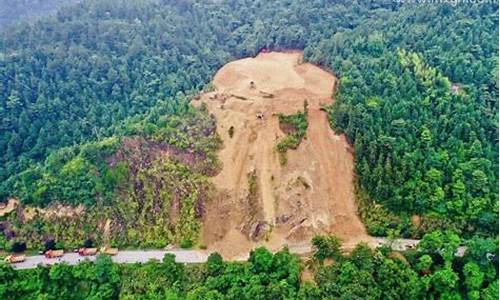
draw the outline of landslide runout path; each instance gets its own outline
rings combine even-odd
[[[228,63],[218,71],[213,80],[215,91],[203,94],[195,106],[205,102],[209,110],[217,119],[217,130],[223,141],[223,149],[218,153],[224,168],[212,180],[218,191],[217,197],[207,204],[202,235],[203,242],[210,250],[217,251],[227,258],[240,257],[258,245],[263,245],[275,251],[285,245],[292,247],[309,241],[315,234],[333,234],[341,238],[347,248],[361,241],[373,244],[357,214],[353,182],[353,156],[343,135],[335,135],[330,126],[326,113],[320,110],[322,105],[331,104],[336,77],[314,65],[302,62],[302,52],[284,53],[273,52],[259,54],[256,58],[246,58]],[[275,146],[285,135],[279,127],[278,114],[292,114],[303,110],[305,99],[308,103],[308,125],[307,135],[298,148],[287,152],[288,161],[286,165],[280,165]],[[256,186],[252,194],[249,187],[252,176]],[[228,132],[231,127],[235,128],[232,139]],[[263,119],[257,117],[263,115]]]

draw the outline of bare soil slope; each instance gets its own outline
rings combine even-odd
[[[217,129],[224,142],[224,147],[219,154],[224,169],[212,180],[218,191],[217,199],[207,204],[203,229],[203,243],[207,245],[209,250],[216,250],[228,258],[240,257],[257,245],[265,245],[274,251],[286,244],[292,247],[299,247],[310,240],[317,233],[331,233],[341,237],[348,246],[360,241],[371,241],[357,215],[353,185],[353,157],[344,136],[335,135],[331,129],[326,114],[320,110],[321,104],[331,104],[335,80],[333,75],[311,64],[302,63],[302,53],[279,53],[273,52],[231,62],[220,69],[214,79],[215,91],[202,95],[201,100],[217,118]],[[281,166],[274,146],[285,136],[279,127],[278,113],[291,114],[303,109],[304,99],[309,102],[309,125],[306,137],[297,149],[288,151],[288,164]],[[234,136],[230,137],[229,130],[234,127]]]

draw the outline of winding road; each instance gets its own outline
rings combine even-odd
[[[206,262],[209,254],[207,251],[199,250],[194,250],[175,249],[171,250],[125,250],[121,251],[116,255],[111,257],[114,263],[144,263],[150,260],[156,260],[161,261],[166,253],[174,254],[176,262],[189,264],[194,263],[202,263]],[[57,258],[47,258],[43,255],[27,256],[25,261],[20,263],[12,264],[14,269],[28,269],[35,268],[39,265],[51,265],[61,263],[66,263],[70,265],[75,265],[86,260],[92,261],[96,260],[96,256],[91,256],[83,257],[75,253],[65,253],[63,257]],[[418,244],[419,240],[411,239],[398,239],[391,241],[386,238],[374,238],[378,246],[386,244],[391,246],[393,250],[401,251],[413,248]],[[311,243],[304,243],[295,245],[289,247],[290,252],[300,255],[305,255],[310,254],[313,250]],[[246,261],[249,256],[234,258],[233,261]],[[465,250],[465,247],[460,247],[457,252],[457,255],[462,256]]]

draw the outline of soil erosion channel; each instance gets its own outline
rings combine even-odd
[[[227,258],[234,258],[245,254],[258,245],[264,245],[272,250],[277,250],[284,245],[299,247],[304,243],[308,243],[314,235],[328,233],[337,235],[349,246],[361,241],[372,242],[357,214],[353,184],[353,157],[344,136],[335,135],[329,125],[326,113],[320,110],[322,105],[331,103],[335,80],[333,75],[312,64],[302,62],[302,53],[283,53],[271,52],[229,63],[218,71],[214,79],[215,91],[203,94],[197,104],[204,102],[217,120],[217,130],[223,141],[223,149],[218,153],[223,166],[221,172],[212,180],[217,189],[217,196],[207,204],[203,229],[202,242],[211,250],[218,251]],[[276,146],[286,135],[280,128],[278,114],[290,115],[304,110],[304,100],[308,102],[308,127],[306,136],[296,150],[288,150],[286,165],[280,164]]]

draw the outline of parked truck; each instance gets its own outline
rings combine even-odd
[[[55,258],[62,257],[64,254],[64,250],[49,250],[44,253],[44,254],[46,258]]]
[[[105,254],[112,256],[116,255],[118,253],[118,249],[116,248],[105,247],[101,247],[100,252],[100,253]]]
[[[12,264],[19,263],[25,261],[26,257],[25,255],[9,255],[3,260],[7,263]]]
[[[80,248],[78,251],[79,255],[84,256],[92,256],[97,254],[97,248]]]

